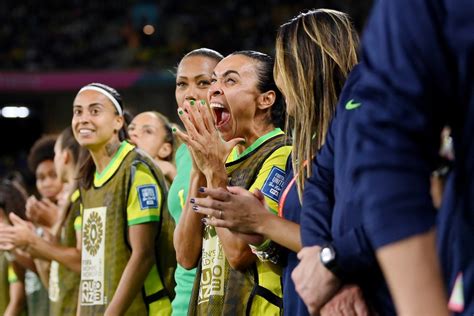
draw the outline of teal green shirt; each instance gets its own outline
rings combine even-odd
[[[192,157],[186,145],[182,144],[178,149],[176,153],[176,163],[177,173],[170,187],[168,195],[168,208],[177,225],[187,198],[189,187],[191,168],[192,170]],[[172,315],[181,316],[187,315],[190,298],[196,273],[196,269],[190,270],[188,271],[178,264],[175,274],[176,285],[175,290],[176,294],[175,298],[172,302]]]

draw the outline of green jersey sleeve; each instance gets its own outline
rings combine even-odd
[[[127,221],[129,226],[139,224],[150,222],[156,222],[160,220],[162,202],[162,191],[156,180],[147,167],[142,164],[138,164],[136,170],[132,185],[131,184],[127,205]]]

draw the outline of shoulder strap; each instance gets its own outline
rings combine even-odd
[[[146,303],[149,304],[167,295],[171,301],[175,295],[174,289],[176,284],[174,278],[174,273],[177,265],[175,252],[173,242],[173,237],[175,226],[174,220],[168,210],[167,205],[167,187],[164,176],[155,164],[137,155],[137,157],[132,161],[130,169],[130,187],[134,180],[138,164],[146,166],[160,186],[163,200],[160,211],[161,214],[155,241],[155,258],[156,264],[164,289],[145,298]]]

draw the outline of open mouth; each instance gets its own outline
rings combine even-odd
[[[226,124],[230,120],[231,116],[229,111],[226,109],[224,105],[217,103],[210,103],[210,106],[214,113],[215,123],[217,128],[221,127]]]

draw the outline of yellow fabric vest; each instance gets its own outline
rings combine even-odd
[[[193,315],[277,315],[282,313],[281,267],[271,267],[271,263],[257,261],[244,271],[238,271],[231,268],[225,257],[220,240],[219,241],[214,227],[206,225],[203,237],[203,253],[197,271],[192,297],[188,314]],[[285,145],[285,135],[279,134],[267,140],[254,150],[236,160],[226,164],[230,186],[240,186],[248,189],[256,179],[259,171],[267,158],[276,150]],[[214,238],[214,244],[208,248],[205,244]],[[219,265],[211,265],[212,261],[220,261]]]
[[[9,291],[8,270],[9,263],[8,260],[7,260],[3,251],[0,251],[0,315],[3,315],[9,303]]]
[[[50,299],[50,315],[55,316],[76,316],[78,295],[80,279],[80,274],[70,270],[63,265],[55,261],[52,261],[50,271],[49,297]],[[65,220],[61,229],[60,234],[59,242],[62,246],[75,248],[77,244],[76,233],[74,226],[75,219],[80,213],[80,204],[81,206],[80,194],[77,189],[71,196]]]
[[[131,255],[131,249],[128,241],[127,206],[127,201],[137,164],[143,164],[149,169],[156,180],[162,191],[163,201],[166,201],[167,194],[166,183],[161,171],[150,157],[142,154],[134,148],[126,156],[120,164],[114,175],[98,188],[93,186],[87,190],[81,189],[81,198],[85,215],[86,210],[91,213],[87,216],[83,216],[82,228],[83,252],[88,251],[92,258],[98,257],[99,264],[91,267],[102,266],[104,271],[99,268],[95,271],[82,271],[81,278],[81,315],[99,315],[104,313],[117,288],[123,272]],[[155,293],[146,293],[144,288],[135,298],[127,311],[126,315],[148,315],[149,305],[166,296],[171,300],[174,296],[174,272],[176,265],[176,259],[172,239],[172,233],[174,229],[174,222],[167,209],[166,203],[162,202],[160,223],[156,223],[157,228],[156,243],[156,265],[152,270],[156,268],[164,288]],[[101,282],[90,280],[87,276],[94,276],[96,272],[103,273]]]

